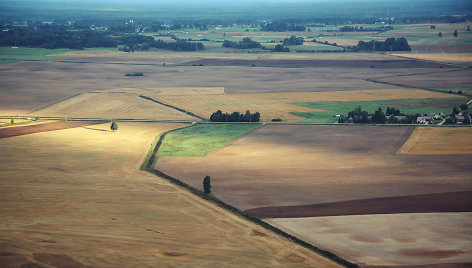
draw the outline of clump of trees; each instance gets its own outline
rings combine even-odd
[[[267,23],[261,26],[261,30],[264,31],[282,32],[291,31],[306,31],[306,27],[303,25],[298,25],[292,24],[285,22],[270,22],[272,23]]]
[[[145,75],[141,72],[137,72],[135,73],[128,73],[124,75],[127,76],[135,76],[138,77],[143,76]]]
[[[284,45],[278,44],[271,50],[274,52],[290,52],[290,49],[287,47],[282,46]]]
[[[243,49],[260,48],[265,48],[258,42],[246,37],[241,41],[237,42],[226,40],[224,41],[222,45],[223,47],[239,49]]]
[[[304,38],[302,37],[297,37],[293,35],[289,38],[285,38],[283,42],[283,46],[292,45],[303,45],[304,41]]]
[[[359,41],[357,46],[352,49],[355,51],[411,51],[411,47],[409,45],[407,40],[403,37],[397,38],[398,39],[391,37],[393,38],[388,38],[384,41],[378,41],[372,40],[368,42],[363,41]]]
[[[260,120],[260,112],[252,113],[248,110],[243,114],[238,112],[234,112],[230,114],[228,113],[224,113],[220,110],[218,110],[218,111],[212,114],[210,118],[211,123],[212,122],[259,122]]]

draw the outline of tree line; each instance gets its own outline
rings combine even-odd
[[[218,110],[218,111],[212,114],[210,118],[211,123],[212,122],[259,122],[260,120],[260,113],[258,112],[252,113],[248,110],[243,114],[238,112],[234,112],[230,114],[228,113],[224,113],[220,110]]]

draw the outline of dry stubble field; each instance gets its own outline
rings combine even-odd
[[[221,209],[160,178],[138,169],[155,135],[160,132],[182,126],[177,124],[135,123],[120,123],[119,132],[108,131],[109,124],[104,124],[0,139],[0,200],[2,207],[0,214],[0,267],[19,267],[25,263],[37,267],[132,267],[139,263],[141,267],[172,267],[179,266],[202,267],[338,267],[331,262],[310,251]]]
[[[166,120],[199,120],[186,114],[145,99],[131,91],[118,89],[114,91],[104,92],[99,91],[84,93],[34,112],[35,115],[41,116],[87,118],[99,118],[143,119]]]
[[[229,59],[227,55],[217,57],[213,54],[182,54],[136,53],[132,55],[119,53],[109,58],[104,58],[94,54],[84,59],[73,59],[66,61],[20,62],[0,65],[0,115],[14,115],[27,113],[78,94],[93,91],[128,88],[132,89],[149,88],[196,88],[213,87],[224,88],[226,94],[286,92],[352,91],[374,89],[392,89],[392,86],[363,81],[367,78],[417,73],[442,72],[453,69],[449,68],[438,69],[434,64],[428,64],[420,68],[412,68],[406,65],[402,68],[386,65],[387,68],[369,68],[372,66],[357,66],[364,61],[380,62],[388,60],[392,62],[392,57],[378,54],[326,55],[322,54],[294,55],[267,55],[233,56],[255,60],[261,59],[277,62],[281,60],[290,65],[303,63],[301,67],[312,66],[308,68],[225,66],[184,66],[168,64],[164,66],[161,61],[171,59],[177,62],[186,62],[207,57],[211,59]],[[144,77],[126,77],[125,74],[132,72],[144,72]],[[310,65],[310,61],[319,62],[329,62],[329,66],[322,67],[315,64]],[[150,62],[140,62],[147,65],[136,65],[147,56]],[[397,62],[417,63],[417,61],[401,59]],[[469,78],[458,78],[463,80]]]
[[[471,154],[453,155],[401,155],[395,153],[414,129],[408,127],[350,126],[265,126],[227,146],[204,157],[159,157],[155,168],[199,188],[200,178],[208,174],[212,177],[212,192],[220,199],[241,209],[251,209],[264,207],[295,206],[314,204],[329,204],[334,202],[354,200],[364,200],[371,205],[376,205],[376,198],[396,197],[400,200],[427,194],[443,193],[442,198],[451,199],[448,210],[438,210],[444,212],[465,202],[456,193],[467,191],[465,203],[472,204],[470,192]],[[366,232],[361,222],[351,222],[357,227],[348,227],[346,222],[339,232],[346,234],[342,240],[334,231],[319,241],[313,238],[313,230],[320,226],[315,217],[310,228],[306,228],[302,225],[291,224],[301,218],[294,218],[268,221],[316,245],[333,251],[355,262],[371,265],[400,265],[472,262],[472,247],[470,234],[463,232],[470,218],[470,213],[439,213],[440,222],[446,222],[450,214],[456,216],[459,228],[447,231],[448,225],[424,225],[423,216],[404,224],[408,226],[408,234],[415,243],[400,239],[392,240],[382,235],[383,231],[375,231],[353,248],[351,242],[362,238]],[[382,241],[374,252],[368,249],[373,245],[371,239]],[[426,245],[416,257],[412,255],[422,242]],[[419,207],[415,213],[432,212],[425,207]],[[400,208],[387,208],[382,213],[392,213]],[[455,254],[443,254],[442,250],[455,249]],[[375,222],[388,221],[379,214]],[[425,235],[440,232],[440,238]],[[390,228],[395,230],[396,226],[385,226],[384,230]],[[401,213],[388,217],[403,217]],[[355,228],[364,230],[356,233]],[[466,205],[466,212],[472,206]]]

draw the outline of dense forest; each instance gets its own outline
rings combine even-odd
[[[81,50],[85,48],[100,47],[114,47],[121,46],[121,50],[126,51],[146,51],[153,48],[181,51],[189,51],[204,50],[203,44],[198,42],[190,42],[175,38],[173,42],[165,42],[161,40],[156,40],[152,37],[134,33],[129,33],[124,29],[115,29],[109,30],[104,27],[81,28],[70,25],[45,24],[30,26],[24,26],[4,27],[0,33],[0,46],[15,46],[38,47],[50,49],[65,48]],[[121,30],[125,31],[119,35],[113,35],[113,33],[117,34]]]
[[[306,27],[303,25],[298,25],[292,24],[285,22],[271,22],[273,23],[269,23],[261,25],[261,30],[264,31],[282,32],[291,31],[306,31]]]
[[[373,40],[368,42],[363,41],[359,41],[357,46],[353,48],[352,47],[353,51],[411,51],[411,47],[409,46],[408,42],[405,37],[401,37],[396,39],[394,38],[388,38],[384,41],[377,41]]]

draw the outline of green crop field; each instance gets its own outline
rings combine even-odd
[[[259,124],[199,124],[191,127],[178,130],[167,134],[158,152],[158,156],[164,157],[168,156],[187,157],[204,156],[213,151],[227,144],[237,138],[255,129],[261,125]]]
[[[316,109],[327,110],[323,112],[314,112],[292,113],[292,114],[306,118],[300,122],[303,123],[332,123],[337,122],[336,115],[346,115],[355,108],[359,106],[364,110],[372,113],[380,107],[383,108],[384,112],[387,107],[394,107],[401,110],[402,113],[412,115],[420,113],[437,113],[441,112],[445,114],[450,114],[454,106],[458,106],[468,101],[462,97],[457,98],[448,98],[440,99],[436,98],[414,99],[409,99],[365,101],[339,101],[317,102],[302,102],[292,103],[301,106]]]
[[[89,48],[82,50],[60,49],[31,48],[21,47],[13,48],[15,47],[0,47],[0,64],[10,63],[19,61],[23,60],[38,61],[43,61],[63,59],[69,58],[73,58],[75,56],[51,56],[49,55],[63,54],[71,52],[80,51],[110,50],[118,50],[115,48]]]

